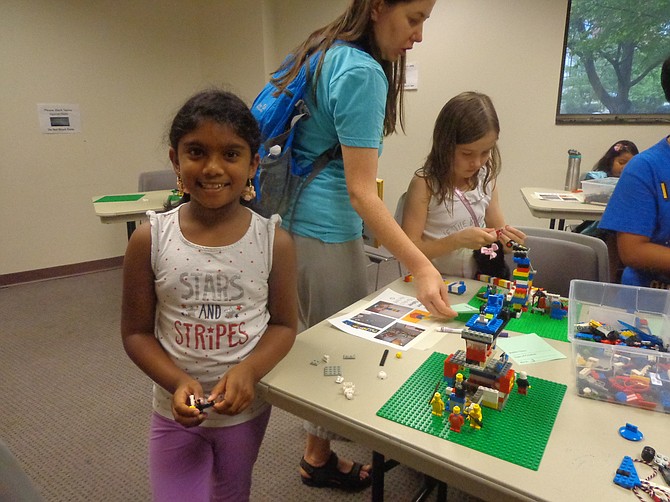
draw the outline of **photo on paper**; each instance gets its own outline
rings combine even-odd
[[[414,310],[402,318],[403,321],[415,323],[421,322],[421,321],[430,317],[430,313],[426,311],[420,310]]]
[[[389,343],[403,347],[412,341],[425,330],[417,326],[396,323],[376,336],[374,337],[377,339]]]
[[[561,202],[559,201],[568,202],[581,202],[580,197],[574,194],[566,193],[544,193],[538,192],[534,195],[539,199],[544,201]]]
[[[374,314],[369,312],[363,311],[350,318],[353,322],[367,325],[379,328],[383,328],[389,325],[394,319],[385,316]]]
[[[367,304],[351,312],[329,319],[330,323],[338,329],[347,333],[402,350],[406,350],[420,342],[427,328],[418,325],[431,322],[429,313],[424,306],[416,298],[387,289],[379,294]]]
[[[411,308],[402,306],[388,302],[384,301],[379,301],[366,308],[366,310],[372,312],[391,317],[396,318],[400,318],[413,310]]]
[[[360,331],[374,334],[379,332],[380,329],[354,322],[348,319],[342,321],[345,325],[349,326],[354,329]]]

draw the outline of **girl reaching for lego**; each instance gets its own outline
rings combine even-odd
[[[402,228],[425,255],[432,260],[438,270],[445,275],[473,278],[477,272],[490,272],[481,270],[473,250],[487,248],[488,257],[503,256],[503,251],[511,249],[506,245],[512,240],[522,245],[526,237],[523,232],[506,224],[500,206],[496,180],[500,170],[501,161],[497,144],[500,129],[497,114],[489,96],[475,92],[464,92],[447,101],[439,114],[434,127],[432,148],[424,164],[415,174],[411,181],[405,197],[402,214]]]
[[[255,394],[255,384],[285,356],[295,340],[297,321],[296,268],[294,247],[289,234],[278,227],[279,217],[262,218],[240,203],[253,197],[251,182],[259,162],[260,130],[250,111],[238,97],[226,92],[211,90],[194,95],[176,114],[170,130],[170,158],[184,194],[183,203],[162,214],[149,213],[150,224],[140,226],[131,237],[125,254],[121,328],[124,347],[130,358],[154,381],[149,447],[150,477],[154,501],[249,500],[253,468],[270,415],[270,406]],[[197,405],[209,405],[207,413]]]

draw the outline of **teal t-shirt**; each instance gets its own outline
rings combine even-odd
[[[378,149],[381,154],[383,130],[388,82],[380,65],[368,53],[347,45],[336,45],[327,51],[321,73],[317,83],[317,103],[313,102],[311,85],[307,87],[305,100],[312,116],[299,124],[294,143],[294,155],[298,163],[310,163],[322,153],[339,143],[346,146]],[[362,221],[351,205],[346,186],[343,163],[341,158],[330,162],[316,178],[304,189],[293,212],[289,211],[282,224],[298,235],[315,238],[330,243],[346,242],[362,237]]]

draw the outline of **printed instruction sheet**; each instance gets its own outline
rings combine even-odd
[[[425,332],[429,330],[427,326],[420,326],[421,321],[429,318],[430,314],[427,310],[416,298],[398,293],[390,289],[387,289],[366,305],[345,315],[330,319],[331,324],[342,331],[402,350],[407,349],[418,344]]]

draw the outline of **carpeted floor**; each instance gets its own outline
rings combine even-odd
[[[0,436],[46,501],[145,501],[150,499],[146,462],[147,435],[150,410],[150,380],[124,355],[119,332],[121,271],[117,269],[79,276],[21,285],[0,289],[0,366],[1,370],[0,393],[4,402],[0,409]],[[255,468],[252,501],[311,501],[370,500],[369,489],[357,495],[329,489],[313,489],[300,483],[297,470],[304,443],[304,433],[299,419],[279,409],[275,409]],[[392,501],[411,500],[423,481],[421,474],[399,465],[386,475],[386,499]],[[371,452],[357,444],[337,441],[334,449],[340,454],[364,461],[371,459]],[[397,277],[397,267],[383,263],[381,285]],[[475,500],[461,493],[449,490],[449,500]],[[373,266],[369,274],[374,287]]]

